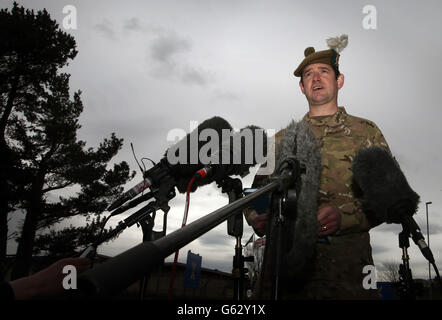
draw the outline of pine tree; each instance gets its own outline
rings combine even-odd
[[[69,59],[73,59],[77,55],[75,40],[70,36],[58,29],[56,22],[52,20],[46,10],[35,13],[30,10],[26,10],[14,2],[12,10],[0,9],[0,149],[0,194],[3,194],[0,198],[0,263],[4,263],[6,253],[8,228],[7,222],[8,213],[15,209],[23,190],[23,186],[29,182],[28,176],[21,168],[20,154],[16,151],[13,144],[8,140],[7,133],[10,125],[14,120],[14,115],[21,113],[31,121],[41,112],[36,104],[49,79],[55,75],[57,70],[66,65]]]
[[[61,31],[45,10],[35,13],[15,4],[10,14],[6,9],[0,12],[0,29],[4,27],[12,32],[12,36],[1,33],[7,38],[6,47],[1,49],[0,56],[1,97],[2,109],[0,128],[2,132],[0,147],[11,156],[2,158],[2,172],[0,184],[8,196],[2,205],[2,215],[17,207],[23,208],[26,213],[21,232],[12,279],[27,275],[31,264],[32,252],[45,250],[55,255],[71,254],[81,245],[96,239],[102,220],[99,215],[105,210],[109,202],[121,193],[123,184],[133,177],[126,162],[117,163],[110,168],[109,163],[122,147],[123,140],[118,138],[112,133],[110,138],[106,138],[96,149],[86,147],[86,142],[77,139],[77,133],[80,128],[79,117],[83,110],[80,91],[75,92],[71,98],[69,91],[69,75],[57,71],[76,55],[74,38]],[[79,215],[87,218],[91,222],[84,227],[70,227],[63,231],[51,231],[51,227],[65,219]],[[54,202],[48,201],[48,194],[58,190],[66,190],[67,195]],[[60,246],[60,239],[70,239],[70,245]],[[74,194],[68,191],[75,187],[81,191]],[[35,240],[39,231],[40,237]],[[42,232],[49,230],[49,234]]]

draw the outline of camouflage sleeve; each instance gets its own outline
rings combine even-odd
[[[356,199],[354,201],[345,203],[338,208],[341,212],[341,226],[338,234],[343,234],[355,232],[367,231],[381,224],[383,222],[376,218],[373,212],[367,212],[362,209],[362,204],[360,200]],[[363,146],[363,148],[374,146],[385,147],[391,154],[391,152],[384,136],[379,128],[372,122],[372,127],[367,138],[366,142]]]
[[[374,216],[365,213],[362,209],[362,205],[359,200],[356,200],[351,203],[345,203],[337,208],[341,211],[341,226],[338,234],[346,234],[350,233],[367,231],[373,228],[382,223],[379,219],[378,221]]]

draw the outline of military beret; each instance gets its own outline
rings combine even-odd
[[[313,47],[309,47],[305,49],[304,54],[305,58],[300,64],[294,72],[295,77],[301,77],[304,68],[309,65],[316,63],[321,63],[328,64],[338,71],[339,65],[340,52],[347,46],[348,42],[348,36],[344,34],[339,37],[327,39],[327,43],[330,49],[316,52]]]

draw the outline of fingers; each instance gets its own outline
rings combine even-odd
[[[322,207],[318,212],[318,234],[321,236],[325,236],[333,234],[339,230],[341,221],[341,213],[336,207]]]
[[[264,213],[262,214],[257,214],[254,216],[251,224],[254,230],[257,234],[258,236],[262,236],[265,234],[267,225],[268,214]]]
[[[338,226],[336,222],[331,222],[331,223],[320,225],[318,225],[318,235],[321,236],[325,236],[333,234],[339,230]]]

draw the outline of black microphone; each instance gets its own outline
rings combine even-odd
[[[111,211],[119,207],[129,200],[135,197],[142,192],[147,188],[150,186],[150,182],[146,177],[145,179],[129,190],[127,191],[116,200],[109,206],[107,210]]]
[[[135,197],[148,188],[156,190],[162,187],[169,189],[175,186],[183,194],[186,190],[187,184],[197,170],[203,167],[197,158],[195,162],[195,151],[198,154],[203,145],[203,141],[199,139],[200,135],[203,130],[207,130],[221,137],[223,130],[233,130],[228,122],[222,118],[216,116],[202,122],[198,127],[177,143],[166,151],[164,157],[154,166],[144,173],[144,180],[126,192],[111,204],[107,210],[110,211],[116,209],[129,200]],[[181,161],[172,161],[178,158]],[[217,145],[220,146],[221,142]]]
[[[356,188],[360,188],[366,200],[364,204],[367,210],[372,210],[378,219],[384,222],[391,223],[401,223],[410,231],[412,239],[419,248],[426,259],[434,264],[434,258],[430,249],[426,243],[415,220],[412,216],[416,213],[420,198],[418,194],[412,190],[408,183],[406,178],[397,161],[392,157],[387,149],[375,146],[360,150],[355,157],[352,166],[353,173],[356,184]]]
[[[114,216],[122,213],[136,206],[142,202],[146,201],[150,199],[154,196],[153,193],[154,192],[148,192],[143,195],[132,200],[124,204],[117,207],[117,209],[112,212],[111,211],[111,216]]]
[[[265,161],[267,156],[267,135],[264,129],[253,125],[243,128],[237,132],[231,132],[228,136],[223,138],[220,148],[211,154],[205,161],[206,165],[195,174],[198,186],[209,183],[214,181],[218,181],[228,176],[235,175],[243,177],[249,173],[250,168]]]
[[[416,245],[417,245],[424,256],[430,263],[435,263],[435,261],[432,252],[426,243],[424,237],[420,231],[420,229],[416,222],[411,216],[407,215],[406,214],[403,218],[403,224],[405,224],[408,228],[411,233],[411,236]]]
[[[353,160],[352,167],[354,182],[356,182],[355,189],[360,188],[366,200],[364,204],[367,209],[371,209],[379,220],[389,223],[401,223],[404,216],[411,216],[416,212],[419,202],[419,195],[411,189],[397,161],[392,157],[387,149],[381,147],[373,146],[359,151]]]

